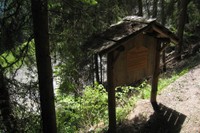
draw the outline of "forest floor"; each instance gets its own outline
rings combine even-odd
[[[185,133],[200,133],[200,63],[198,63],[200,59],[200,55],[196,60],[192,60],[197,63],[197,64],[192,68],[185,74],[178,79],[163,90],[161,92],[158,96],[157,99],[162,110],[158,113],[154,113],[149,100],[139,100],[136,105],[128,116],[126,121],[118,127],[117,132],[120,133],[180,133],[178,132]],[[191,63],[191,59],[189,58],[183,63],[187,65]]]

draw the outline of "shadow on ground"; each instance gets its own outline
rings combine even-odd
[[[161,110],[159,113],[155,113],[150,116],[150,118],[147,118],[141,114],[142,115],[137,116],[131,120],[126,122],[125,123],[125,124],[120,125],[118,129],[117,130],[118,133],[179,133],[181,130],[181,128],[186,118],[186,115],[180,113],[162,104],[160,104]]]

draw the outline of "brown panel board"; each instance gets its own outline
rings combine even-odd
[[[126,83],[126,63],[125,56],[125,52],[120,52],[120,53],[118,52],[114,52],[116,53],[115,55],[121,54],[117,57],[117,58],[114,63],[113,72],[114,75],[113,80],[115,88],[117,86],[125,85]]]
[[[148,53],[148,49],[142,46],[138,47],[137,47],[128,51],[127,54],[127,66],[128,72],[136,71],[140,71],[141,69],[145,69],[147,65],[147,59]]]

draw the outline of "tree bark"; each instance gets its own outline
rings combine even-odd
[[[9,91],[6,84],[7,84],[3,73],[2,67],[0,65],[0,110],[3,124],[4,124],[6,132],[13,133],[17,132],[17,128],[15,124],[14,119],[12,115],[12,110],[10,102],[10,98]]]
[[[153,3],[153,11],[152,18],[156,18],[157,16],[157,6],[158,0],[154,0]]]
[[[166,21],[165,8],[165,1],[163,0],[161,0],[161,21],[162,25],[166,26],[165,25]]]
[[[148,17],[148,18],[152,17],[150,15],[150,6],[148,5],[150,5],[148,0],[145,1],[146,7],[146,9]]]
[[[143,16],[143,5],[142,0],[137,0],[138,4],[138,16]]]
[[[55,109],[54,100],[53,81],[52,70],[50,53],[49,46],[48,22],[48,17],[47,4],[48,4],[47,0],[31,0],[31,4],[33,20],[33,27],[35,44],[36,56],[38,74],[39,82],[40,102],[41,106],[41,114],[42,118],[43,132],[46,133],[55,133],[57,132],[56,125],[56,120]]]
[[[95,57],[95,68],[96,80],[99,84],[100,81],[99,74],[99,67],[98,63],[99,65],[98,60],[98,55],[96,53],[94,59]]]
[[[179,39],[179,42],[176,48],[176,55],[178,56],[177,59],[179,60],[181,59],[181,55],[183,43],[183,40],[184,28],[187,21],[187,7],[190,1],[191,0],[180,0],[179,3],[180,1],[179,10],[178,24],[178,28],[177,35]]]
[[[196,0],[194,1],[196,6],[200,13],[200,1],[198,0]]]

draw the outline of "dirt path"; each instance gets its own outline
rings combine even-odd
[[[167,133],[200,133],[200,64],[192,69],[186,74],[181,77],[162,91],[158,96],[158,101],[162,107],[160,113],[154,113],[150,104],[148,100],[139,100],[134,109],[129,115],[126,122],[118,128],[118,132],[129,133]]]

